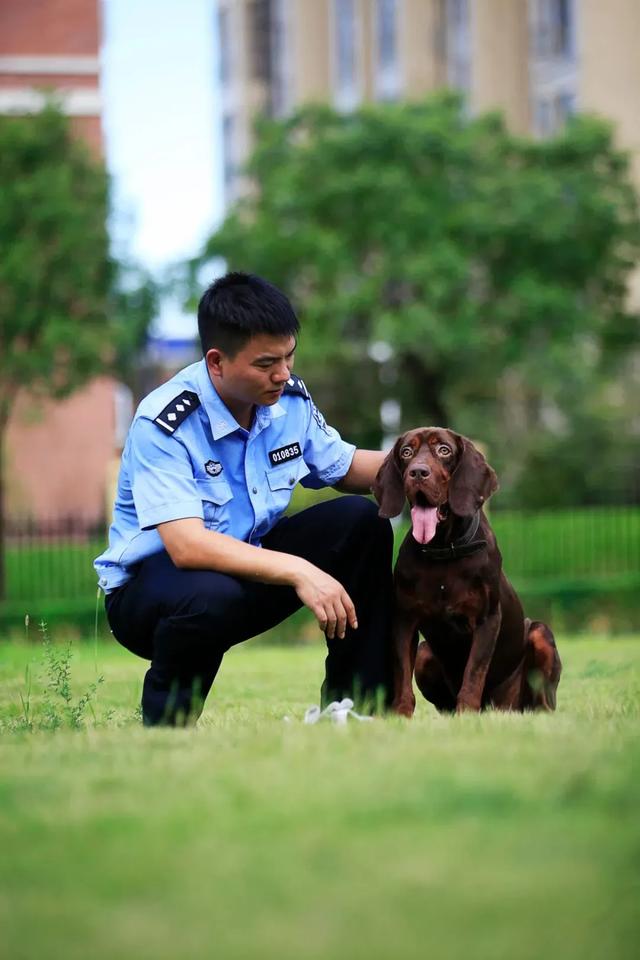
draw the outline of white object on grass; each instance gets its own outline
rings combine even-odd
[[[304,720],[304,724],[314,724],[323,719],[327,719],[338,725],[346,725],[349,717],[355,720],[367,722],[372,720],[372,717],[360,715],[353,710],[354,702],[349,698],[345,698],[340,701],[334,701],[329,704],[323,710],[318,706],[311,706],[305,711]]]

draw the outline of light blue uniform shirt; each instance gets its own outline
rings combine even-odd
[[[287,508],[296,483],[313,488],[334,485],[348,472],[356,447],[343,441],[336,430],[328,426],[313,403],[302,381],[292,376],[280,400],[272,406],[258,406],[249,432],[240,426],[219,397],[209,377],[204,359],[180,371],[177,375],[148,395],[138,407],[124,447],[108,547],[94,562],[101,588],[107,593],[129,581],[137,563],[165,548],[155,526],[164,522],[191,517],[202,518],[206,527],[257,546]]]

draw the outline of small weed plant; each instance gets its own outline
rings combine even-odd
[[[63,646],[55,646],[51,640],[46,623],[42,620],[39,625],[42,647],[41,671],[42,679],[42,689],[35,707],[33,695],[33,672],[30,664],[26,664],[24,691],[20,692],[22,712],[13,727],[31,731],[39,730],[82,729],[90,713],[94,726],[111,720],[111,710],[99,721],[94,709],[98,689],[104,681],[104,675],[97,675],[80,696],[74,697],[71,684],[72,641],[68,640]],[[29,623],[26,617],[25,625],[28,632]]]

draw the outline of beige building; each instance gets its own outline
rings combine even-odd
[[[482,0],[218,0],[219,69],[221,81],[225,192],[229,203],[246,188],[240,172],[252,146],[252,119],[258,111],[281,117],[306,101],[328,101],[346,112],[364,101],[416,98],[445,85],[463,90],[471,113],[499,107],[515,132],[546,136],[558,129],[569,115],[577,110],[596,112],[615,121],[619,143],[632,151],[635,172],[640,185],[640,0]]]

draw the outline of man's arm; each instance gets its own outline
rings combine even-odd
[[[303,558],[250,545],[227,535],[206,529],[201,519],[193,517],[158,524],[157,530],[169,555],[176,567],[190,569],[209,569],[241,578],[292,586],[300,599],[312,612],[329,638],[344,637],[347,621],[352,628],[357,628],[356,612],[350,597],[339,582]]]
[[[381,451],[363,450],[357,449],[354,454],[348,473],[339,482],[334,485],[340,492],[370,494],[373,482],[387,454]]]

